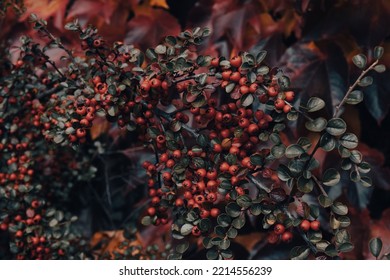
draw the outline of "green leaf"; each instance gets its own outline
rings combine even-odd
[[[338,147],[338,151],[340,155],[343,159],[349,158],[351,156],[351,152],[350,150],[346,148],[341,145]]]
[[[255,216],[257,216],[261,214],[262,212],[262,208],[260,203],[255,203],[251,205],[250,210],[251,214]]]
[[[306,151],[310,148],[312,144],[310,140],[306,137],[300,137],[298,140],[297,144],[301,146]]]
[[[381,252],[383,244],[381,239],[379,238],[374,238],[369,241],[369,248],[372,255],[376,258],[378,258]]]
[[[355,105],[359,103],[363,100],[363,92],[359,90],[353,90],[348,96],[346,100],[347,105],[348,104]]]
[[[226,87],[225,89],[226,93],[231,93],[235,87],[236,86],[235,83],[229,83]]]
[[[251,206],[252,204],[252,199],[247,195],[242,195],[238,197],[236,201],[238,205],[245,209]]]
[[[347,227],[351,224],[350,218],[347,216],[340,216],[336,219],[339,221],[340,225],[340,227],[346,228]]]
[[[293,260],[302,260],[307,259],[310,253],[310,248],[309,248],[305,246],[297,246],[292,249],[290,253],[290,258]]]
[[[158,57],[155,51],[154,50],[149,48],[149,49],[146,50],[146,56],[152,61],[158,60],[157,59]]]
[[[297,176],[304,170],[306,163],[306,161],[294,159],[290,161],[288,167],[292,175]]]
[[[233,252],[229,249],[227,250],[223,250],[220,252],[221,256],[225,259],[231,259],[233,256]]]
[[[278,144],[280,145],[275,145],[272,147],[270,152],[272,156],[274,156],[276,158],[280,158],[284,156],[286,148],[283,144]]]
[[[261,51],[257,54],[256,59],[257,64],[260,64],[265,58],[267,54],[267,51],[263,50]]]
[[[155,53],[160,54],[161,54],[161,55],[166,53],[167,49],[165,45],[160,45],[162,44],[158,45],[155,49]]]
[[[238,232],[237,229],[236,229],[232,227],[228,230],[227,235],[228,237],[233,239],[237,236]]]
[[[231,202],[225,208],[226,212],[229,216],[234,218],[239,216],[241,213],[241,208],[237,203]]]
[[[353,169],[350,173],[350,177],[351,181],[355,182],[359,182],[361,180],[361,176],[360,176],[359,172],[358,172],[354,170]]]
[[[370,172],[371,168],[370,164],[367,162],[361,162],[358,166],[358,168],[359,172],[365,174]]]
[[[352,244],[348,242],[341,244],[338,248],[339,251],[342,252],[349,252],[353,250],[354,248],[353,244]]]
[[[230,226],[232,220],[231,217],[224,213],[222,214],[220,214],[217,219],[217,223],[221,226],[223,227],[227,227]]]
[[[379,60],[383,55],[384,51],[384,48],[380,46],[376,46],[374,49],[374,55],[375,59]]]
[[[317,243],[322,240],[322,233],[319,231],[309,231],[307,235],[308,239],[313,243]]]
[[[156,128],[154,127],[148,127],[147,130],[147,134],[148,134],[150,138],[154,139],[159,135],[162,133]]]
[[[372,186],[372,182],[371,178],[366,176],[362,176],[360,182],[362,186],[366,187],[370,187]]]
[[[340,202],[334,202],[332,206],[331,205],[331,210],[336,214],[343,216],[343,215],[347,215],[348,213],[348,207]]]
[[[331,257],[334,257],[338,255],[338,253],[334,244],[331,244],[327,246],[325,250],[325,254]]]
[[[353,150],[352,152],[351,150],[351,154],[350,157],[349,157],[351,161],[357,164],[361,163],[363,157],[361,153],[362,152],[356,151],[358,150]]]
[[[375,71],[379,73],[382,73],[386,71],[386,66],[382,64],[378,64],[380,65],[376,65],[374,68]]]
[[[308,112],[313,112],[318,111],[325,107],[325,102],[321,98],[315,97],[311,97],[308,101],[306,107]]]
[[[181,227],[180,232],[183,236],[189,235],[192,232],[193,226],[192,224],[187,224],[189,223],[185,224]]]
[[[367,63],[367,57],[363,54],[357,54],[359,55],[355,55],[352,59],[353,63],[358,67],[361,69],[365,68],[365,67]]]
[[[287,158],[293,158],[298,157],[303,153],[306,151],[299,145],[297,144],[292,144],[286,148],[285,154]]]
[[[339,182],[341,177],[339,173],[336,169],[332,168],[326,170],[323,175],[323,179],[322,180],[324,185],[329,186],[333,186],[335,185]]]
[[[200,220],[198,227],[199,225],[199,229],[203,232],[206,232],[210,230],[212,226],[211,220],[207,218]]]
[[[336,141],[334,137],[332,137],[329,133],[325,133],[321,136],[320,141],[320,147],[324,150],[328,152],[333,150],[336,146]]]
[[[358,84],[359,86],[364,87],[370,86],[373,82],[373,78],[371,76],[367,76],[363,78],[362,78]]]
[[[227,228],[225,227],[223,227],[219,225],[218,225],[214,227],[214,233],[217,235],[222,237],[226,235]]]
[[[302,176],[300,177],[299,178],[297,183],[298,187],[298,190],[304,193],[310,193],[313,189],[314,185],[314,181],[311,179],[306,179]]]
[[[333,201],[328,197],[322,194],[320,196],[319,194],[318,200],[321,206],[325,208],[330,207],[333,203]]]
[[[245,216],[243,215],[241,216],[240,216],[233,220],[232,225],[233,227],[237,229],[241,229],[245,224]]]
[[[334,136],[339,136],[343,134],[346,130],[346,124],[344,120],[340,118],[334,118],[330,120],[329,121],[327,125],[326,131],[330,134]]]
[[[279,179],[285,182],[292,178],[288,167],[282,164],[278,167],[277,172],[277,174]]]
[[[251,94],[246,94],[241,97],[241,104],[243,107],[247,107],[251,105],[253,103],[254,99],[253,95]]]
[[[315,132],[320,132],[326,128],[327,123],[326,119],[320,117],[310,121],[309,121],[305,123],[305,127],[310,131]]]
[[[356,135],[352,133],[347,133],[342,136],[341,136],[339,140],[341,145],[346,148],[349,149],[353,149],[357,147],[358,145],[358,139]]]
[[[50,227],[54,227],[58,225],[58,220],[54,218],[50,220],[49,225]]]
[[[255,165],[255,166],[259,165],[263,165],[264,163],[264,158],[261,156],[257,154],[250,156],[250,160],[251,164]]]
[[[223,239],[219,245],[219,248],[223,250],[225,250],[229,248],[230,246],[230,240],[228,239],[224,239],[224,241]]]
[[[215,249],[209,249],[211,250],[207,251],[206,256],[208,260],[213,260],[217,259],[219,255],[217,250]]]
[[[151,225],[152,221],[151,217],[149,216],[144,216],[141,220],[141,224],[145,226],[147,226]]]
[[[185,253],[189,247],[189,242],[183,242],[185,243],[178,244],[175,249],[176,251],[177,252],[181,254]]]

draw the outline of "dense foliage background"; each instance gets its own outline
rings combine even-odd
[[[28,17],[32,12],[46,20],[52,33],[77,54],[82,54],[78,38],[72,33],[64,30],[63,25],[77,17],[81,25],[94,24],[106,41],[113,42],[118,40],[133,44],[142,50],[157,45],[164,36],[177,34],[182,30],[199,26],[211,28],[212,34],[201,47],[201,52],[209,55],[231,57],[243,50],[252,51],[267,50],[266,64],[279,66],[291,80],[296,96],[296,105],[306,101],[312,96],[318,96],[326,101],[326,110],[321,111],[321,116],[330,117],[333,113],[333,107],[340,101],[350,85],[359,74],[359,69],[352,67],[352,57],[358,53],[365,53],[372,57],[372,49],[379,44],[386,50],[381,62],[390,68],[390,2],[385,0],[372,1],[366,0],[344,1],[277,0],[237,1],[231,0],[195,1],[151,0],[147,1],[101,0],[34,0],[16,1],[1,1],[0,34],[2,57],[7,46],[20,45],[19,37],[25,33],[39,42],[43,40],[29,22]],[[135,133],[124,131],[102,118],[95,121],[90,131],[90,144],[83,146],[69,157],[66,151],[56,151],[49,162],[59,175],[54,178],[41,178],[42,182],[50,182],[57,193],[64,193],[57,198],[57,204],[79,218],[76,224],[81,230],[85,255],[79,257],[108,258],[117,253],[117,258],[128,257],[123,252],[123,239],[131,229],[138,228],[131,244],[134,248],[131,254],[137,258],[164,257],[164,245],[170,238],[169,226],[145,227],[139,224],[139,218],[144,213],[146,205],[145,173],[141,166],[143,161],[153,159],[154,153],[137,140]],[[364,102],[355,107],[347,106],[343,116],[351,132],[355,133],[361,141],[358,148],[372,167],[373,188],[361,188],[347,178],[342,178],[341,182],[329,190],[330,197],[338,197],[349,206],[351,222],[350,230],[355,249],[341,256],[348,259],[360,259],[373,258],[368,252],[368,242],[371,238],[381,236],[385,252],[390,252],[390,118],[389,114],[390,96],[390,69],[380,74],[373,73],[374,83],[365,89]],[[267,233],[260,230],[253,224],[248,223],[232,245],[236,258],[271,259],[287,259],[290,250],[295,244],[268,245],[266,241]],[[286,132],[286,139],[291,135],[307,136],[314,142],[319,135],[309,133],[305,128],[303,118],[299,118]],[[0,232],[0,258],[11,258],[8,236],[5,232]],[[316,156],[325,168],[333,165],[334,153],[319,152]],[[204,258],[205,251],[194,248],[187,253],[186,258]],[[49,51],[51,58],[61,67],[62,50]],[[17,49],[11,49],[13,63],[18,59]],[[67,170],[72,164],[77,166],[76,171]]]

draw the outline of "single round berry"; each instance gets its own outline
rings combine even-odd
[[[242,62],[242,58],[239,56],[235,56],[231,58],[230,61],[231,66],[236,67],[237,67],[237,68],[241,66]]]
[[[273,244],[277,243],[279,239],[279,236],[273,232],[272,232],[268,235],[267,239],[268,243]]]
[[[289,231],[287,231],[283,233],[281,237],[282,241],[287,243],[291,242],[292,238],[293,238],[293,234]]]
[[[320,222],[317,220],[313,221],[310,223],[310,228],[315,231],[318,231],[320,228]]]
[[[305,219],[305,220],[302,221],[300,225],[301,230],[304,231],[308,231],[310,229],[310,225],[311,225],[310,221],[309,221]]]
[[[274,228],[275,235],[276,234],[278,234],[279,235],[284,233],[285,231],[285,226],[282,224],[276,224]]]
[[[276,109],[281,110],[282,110],[285,105],[286,105],[284,100],[279,98],[275,100],[274,104]]]

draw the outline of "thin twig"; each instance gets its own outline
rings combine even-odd
[[[312,176],[313,180],[315,181],[319,188],[321,192],[324,196],[328,197],[328,195],[324,189],[321,183],[318,179],[318,178],[313,175]]]
[[[335,108],[336,109],[332,118],[339,117],[341,107],[344,105],[347,99],[356,86],[360,83],[363,77],[376,66],[379,62],[379,60],[376,60],[366,69],[363,71],[362,72],[355,82],[350,86],[347,92],[342,100]]]

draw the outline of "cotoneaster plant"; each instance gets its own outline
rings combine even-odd
[[[361,89],[371,84],[370,71],[384,72],[385,67],[378,62],[383,53],[383,47],[376,47],[372,59],[360,53],[352,60],[362,71],[328,120],[316,114],[326,105],[322,99],[313,96],[302,104],[295,104],[295,91],[290,88],[289,78],[278,69],[265,64],[266,50],[255,53],[242,52],[230,58],[201,55],[196,49],[210,34],[210,30],[200,28],[167,37],[158,46],[142,51],[118,41],[109,46],[94,27],[83,28],[75,21],[67,24],[65,28],[79,35],[84,56],[78,57],[47,29],[46,22],[32,15],[31,19],[35,29],[49,40],[44,47],[25,36],[21,38],[20,55],[15,64],[8,60],[2,63],[0,129],[0,181],[1,230],[9,233],[11,251],[17,259],[89,258],[87,245],[78,228],[72,225],[76,220],[67,210],[56,208],[60,201],[68,199],[65,181],[73,189],[72,182],[88,181],[95,176],[96,170],[91,164],[94,154],[82,152],[82,146],[94,141],[88,135],[97,118],[104,117],[122,130],[135,131],[139,141],[154,151],[155,159],[142,164],[149,178],[146,182],[148,204],[140,218],[141,226],[161,226],[169,224],[172,241],[162,254],[155,247],[140,255],[141,247],[123,243],[124,252],[118,252],[110,258],[149,258],[148,253],[158,258],[181,259],[190,246],[202,243],[209,259],[234,259],[230,246],[248,220],[255,221],[263,231],[268,232],[267,242],[274,244],[301,240],[301,245],[293,248],[290,255],[292,259],[318,258],[334,258],[353,249],[349,229],[348,206],[340,201],[330,199],[326,190],[339,182],[343,173],[363,188],[371,186],[370,167],[357,149],[358,137],[350,132],[341,116],[345,104],[358,104],[364,98]],[[307,130],[318,135],[315,141],[301,135],[295,138],[285,129],[297,119],[299,113],[305,117]],[[338,152],[339,161],[325,171],[315,156],[319,149]],[[63,49],[66,67],[59,67],[46,53],[51,48]],[[54,154],[70,163],[62,170],[51,170],[49,155]],[[131,241],[137,229],[133,228],[125,234]]]

